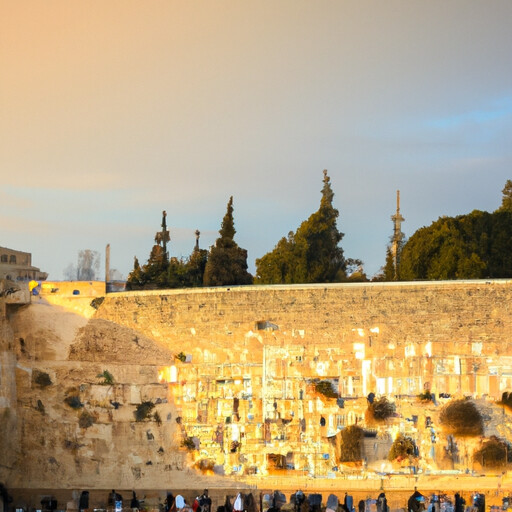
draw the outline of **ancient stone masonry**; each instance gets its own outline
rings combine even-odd
[[[512,389],[511,301],[512,287],[510,281],[332,285],[326,286],[253,287],[110,295],[98,311],[99,316],[151,335],[176,353],[184,352],[185,362],[173,361],[159,369],[161,381],[168,382],[182,421],[183,435],[194,438],[197,458],[203,467],[219,465],[228,473],[263,473],[280,468],[325,475],[338,469],[334,438],[341,429],[355,423],[365,425],[366,396],[371,392],[396,400],[402,417],[380,428],[389,448],[394,432],[405,431],[417,435],[418,421],[412,409],[419,408],[423,427],[426,416],[435,416],[435,405],[418,407],[417,396],[427,390],[437,395],[487,397],[496,401],[504,390]],[[340,399],[328,398],[316,392],[315,381],[329,381]],[[382,456],[375,441],[374,447],[364,457],[370,462]],[[430,444],[423,443],[432,463],[437,457]]]
[[[393,441],[400,432],[413,438],[419,451],[412,458],[392,464],[415,471],[430,468],[464,469],[473,466],[471,441],[448,437],[438,422],[439,410],[453,398],[472,397],[485,418],[485,436],[494,435],[512,440],[507,412],[496,404],[504,391],[512,391],[512,281],[480,281],[243,287],[135,292],[108,294],[90,306],[91,296],[69,294],[60,298],[54,288],[27,306],[9,306],[3,318],[0,346],[0,414],[14,418],[9,424],[9,468],[0,466],[0,481],[30,487],[153,488],[200,485],[193,475],[228,475],[232,482],[272,474],[336,478],[347,473],[382,470]],[[342,457],[341,433],[354,424],[363,428],[361,464],[349,464]],[[368,395],[387,398],[395,407],[395,414],[380,423],[368,416]],[[428,391],[435,395],[434,400],[420,400],[417,396]]]

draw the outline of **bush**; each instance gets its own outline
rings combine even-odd
[[[97,297],[93,299],[90,304],[94,309],[98,309],[99,307],[103,302],[105,298],[106,297]]]
[[[157,410],[153,415],[153,418],[156,423],[160,426],[162,423],[161,417]]]
[[[344,429],[340,433],[341,437],[340,454],[340,462],[353,462],[361,460],[362,456],[363,438],[363,429],[355,424]]]
[[[388,460],[392,461],[399,458],[404,458],[415,455],[415,444],[412,438],[401,433],[399,433],[392,445],[390,451],[388,455]]]
[[[51,379],[48,373],[39,371],[40,370],[34,370],[32,376],[32,382],[38,385],[39,387],[44,388],[50,386],[52,383]]]
[[[375,400],[368,405],[368,411],[371,417],[376,421],[383,421],[395,415],[396,409],[395,403],[390,402],[386,397],[382,397]]]
[[[139,404],[134,412],[134,415],[137,422],[140,422],[151,418],[152,409],[156,406],[150,401],[145,401]]]
[[[192,437],[187,437],[182,441],[181,446],[186,448],[186,449],[191,451],[194,450],[195,450],[195,445],[194,441]]]
[[[319,380],[321,381],[316,381],[314,382],[315,388],[316,393],[317,393],[321,394],[327,398],[336,398],[338,397],[338,393],[334,390],[331,382],[327,380]]]
[[[462,399],[450,402],[441,410],[440,417],[440,422],[446,432],[453,435],[461,437],[470,437],[483,435],[484,430],[483,419],[480,413],[473,402],[469,400]]]
[[[182,362],[185,362],[186,360],[186,354],[183,352],[181,352],[175,356],[175,358]]]
[[[84,410],[80,416],[79,419],[79,426],[82,428],[88,428],[94,424],[94,417],[88,412]]]
[[[70,395],[72,396],[67,396],[64,400],[65,403],[70,407],[74,409],[78,409],[82,407],[83,407],[83,405],[80,400],[80,397],[77,395]]]
[[[114,383],[114,379],[112,375],[109,371],[105,370],[103,372],[98,374],[96,378],[101,378],[104,380],[99,383],[102,385],[111,385]]]
[[[498,468],[506,466],[512,460],[512,448],[507,441],[500,439],[495,436],[491,436],[487,441],[485,441],[480,449],[475,451],[473,455],[475,461],[478,461],[482,467],[489,468]]]
[[[421,394],[417,395],[418,400],[423,401],[431,401],[433,402],[435,398],[435,395],[430,392],[430,390],[427,390],[423,393],[419,393]]]

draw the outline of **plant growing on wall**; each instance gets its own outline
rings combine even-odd
[[[153,415],[153,418],[156,423],[160,426],[162,423],[161,417],[157,410]]]
[[[404,433],[399,433],[392,445],[390,451],[388,455],[388,460],[392,461],[400,458],[400,459],[415,455],[415,445],[414,440],[410,437],[403,434]]]
[[[66,389],[66,397],[64,401],[68,406],[74,409],[78,409],[82,407],[83,407],[83,403],[81,403],[81,402],[78,389],[74,387]]]
[[[482,444],[481,448],[475,451],[473,456],[474,460],[479,462],[483,468],[497,468],[506,466],[508,463],[512,462],[512,446],[507,441],[494,436],[492,436]]]
[[[139,404],[134,412],[134,415],[137,422],[145,421],[150,419],[152,411],[155,406],[152,401],[145,401]]]
[[[106,297],[97,297],[93,299],[90,304],[94,309],[98,309],[99,307],[103,302],[105,298]]]
[[[182,362],[185,362],[186,360],[186,354],[183,352],[181,352],[175,356],[175,358]]]
[[[396,407],[394,403],[389,401],[386,397],[381,397],[368,404],[368,413],[371,419],[378,421],[384,421],[389,418],[395,415]]]
[[[51,379],[48,373],[37,370],[34,370],[32,374],[32,382],[37,385],[41,388],[49,387],[52,383]]]
[[[424,392],[417,395],[418,400],[426,402],[430,401],[434,402],[435,398],[435,395],[430,392],[430,390],[425,390]]]
[[[187,437],[182,441],[181,446],[183,447],[190,451],[195,450],[195,445],[194,441],[192,437]]]
[[[88,411],[84,410],[81,414],[79,418],[79,426],[86,429],[93,425],[95,421],[95,420],[94,416],[89,413]]]
[[[97,374],[97,378],[102,378],[103,380],[99,383],[102,385],[111,385],[114,383],[114,379],[112,375],[109,371],[105,370],[101,373]]]
[[[338,396],[337,392],[334,390],[331,382],[327,380],[317,380],[313,382],[315,387],[315,392],[321,394],[327,398],[337,398]]]
[[[351,425],[340,432],[341,439],[340,446],[340,462],[355,462],[361,460],[362,456],[363,439],[364,433],[363,429],[356,425]]]
[[[445,406],[441,411],[439,419],[444,430],[448,433],[456,436],[465,437],[478,436],[483,435],[484,430],[483,419],[475,404],[470,400],[461,399],[452,401]]]

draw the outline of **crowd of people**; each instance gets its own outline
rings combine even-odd
[[[283,509],[303,512],[391,512],[385,493],[381,492],[376,499],[368,498],[357,503],[357,508],[352,496],[345,492],[343,502],[334,494],[329,495],[325,504],[322,503],[322,495],[317,493],[306,495],[300,490],[290,496],[290,507],[285,507],[287,500],[285,495],[279,491],[259,496],[259,500],[255,499],[252,493],[245,494],[240,492],[233,496],[226,496],[223,504],[217,507],[215,512],[279,512]],[[445,494],[435,494],[428,498],[415,489],[409,498],[404,512],[485,512],[485,495],[478,493],[474,493],[469,505],[458,492],[452,498]],[[195,498],[192,503],[188,503],[184,496],[180,494],[167,493],[165,501],[160,508],[160,512],[212,512],[212,500],[208,493],[208,489],[204,489],[203,493]],[[121,512],[127,508],[127,503],[123,503],[123,497],[113,489],[108,495],[107,508],[116,512]],[[89,508],[89,491],[82,491],[79,502],[79,512],[86,512]],[[134,490],[129,504],[133,512],[137,512],[144,507],[143,500],[139,500]],[[510,498],[503,498],[503,507],[492,507],[494,512],[507,510]]]

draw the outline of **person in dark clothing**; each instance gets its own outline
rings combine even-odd
[[[358,503],[358,512],[365,512],[365,502],[364,500],[360,500]]]
[[[352,512],[353,508],[353,498],[352,496],[345,493],[344,502],[345,510],[346,508],[347,512]]]
[[[415,491],[410,497],[408,501],[408,512],[422,512],[424,509],[424,496],[416,490]]]
[[[199,505],[201,509],[201,512],[211,512],[211,507],[212,501],[208,494],[208,489],[204,489],[203,493],[199,498]]]
[[[294,511],[297,512],[301,512],[302,505],[303,505],[305,501],[305,497],[304,492],[300,490],[295,493],[294,498]]]
[[[113,489],[112,490],[108,497],[108,506],[112,507],[116,507],[116,503],[121,502],[121,508],[123,499],[122,496]]]
[[[385,493],[380,493],[377,499],[377,503],[376,504],[377,508],[377,512],[389,512],[389,508],[387,503],[387,499],[385,495]]]
[[[465,501],[463,497],[458,493],[455,494],[455,499],[454,512],[464,512],[465,508]]]
[[[165,511],[168,512],[172,510],[174,506],[175,502],[175,499],[172,493],[168,492],[166,497],[165,504]]]
[[[226,495],[225,503],[224,506],[225,512],[233,512],[233,506],[231,502],[230,497]]]
[[[480,493],[475,493],[473,497],[473,506],[477,508],[478,512],[485,512],[485,495]]]
[[[82,492],[79,499],[79,508],[80,512],[85,510],[89,508],[89,491],[82,491]]]
[[[140,503],[138,499],[137,498],[135,491],[132,491],[132,498],[130,504],[130,508],[135,509],[139,509],[140,507]]]

